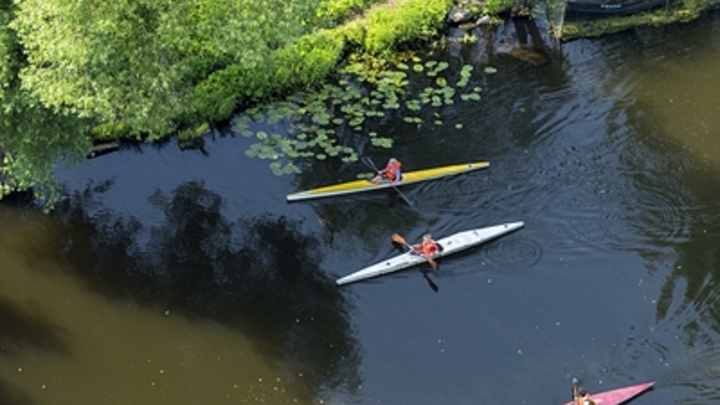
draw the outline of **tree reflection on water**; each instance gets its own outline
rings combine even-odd
[[[92,289],[113,299],[131,299],[144,305],[183,314],[191,319],[217,321],[239,330],[255,339],[259,349],[288,363],[302,367],[306,379],[317,386],[356,385],[358,356],[348,317],[349,304],[317,265],[321,260],[319,241],[313,236],[300,232],[300,222],[268,215],[230,221],[222,214],[223,202],[219,195],[206,189],[202,182],[191,181],[180,185],[168,197],[157,190],[148,200],[165,214],[162,222],[156,225],[147,225],[137,218],[120,216],[103,208],[97,195],[109,189],[113,183],[107,182],[74,194],[58,211],[67,225],[61,240],[66,241],[64,248],[75,272],[86,279]]]

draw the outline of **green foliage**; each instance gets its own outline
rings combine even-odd
[[[58,0],[40,0],[36,2],[20,1],[17,17],[10,25],[17,31],[28,58],[28,64],[20,74],[24,87],[47,107],[62,113],[104,121],[120,121],[130,129],[129,135],[139,137],[146,133],[151,139],[161,137],[173,129],[173,112],[183,107],[181,94],[184,84],[178,80],[182,75],[176,62],[179,50],[166,45],[158,32],[164,25],[162,11],[151,1],[137,1],[123,0],[100,3],[88,1]]]
[[[484,5],[483,10],[483,14],[492,15],[499,14],[508,10],[513,6],[515,0],[487,0]]]
[[[262,63],[250,68],[242,64],[234,64],[225,69],[212,74],[195,88],[191,100],[196,111],[201,111],[204,119],[211,121],[226,119],[239,105],[257,103],[299,87],[307,87],[318,84],[336,65],[341,55],[344,45],[344,38],[337,30],[320,30],[312,34],[303,36],[299,40],[280,49]]]
[[[365,28],[361,22],[356,20],[356,21],[349,22],[337,28],[342,31],[342,33],[346,39],[347,42],[356,48],[360,48],[364,44],[366,31],[365,32]]]
[[[273,72],[274,92],[279,92],[300,86],[315,85],[327,76],[339,61],[345,42],[340,30],[323,30],[302,37],[296,42],[277,51],[273,56],[271,62]]]
[[[334,21],[347,19],[353,13],[359,12],[366,7],[368,1],[364,0],[325,0],[318,5],[317,14],[319,18],[327,18]]]
[[[229,116],[237,107],[240,100],[244,98],[254,99],[259,98],[263,95],[262,89],[269,78],[267,71],[259,66],[253,69],[248,68],[241,64],[234,64],[224,69],[215,72],[195,87],[190,99],[193,107],[204,118],[210,121],[219,121]]]
[[[375,4],[379,4],[385,2],[385,0],[322,0],[317,8],[317,16],[322,19],[327,19],[333,22],[339,22],[360,14],[366,9]]]
[[[83,130],[89,126],[75,118],[57,113],[41,106],[38,102],[28,103],[29,98],[24,94],[7,91],[2,104],[2,113],[0,117],[0,143],[5,149],[2,184],[0,182],[0,199],[11,192],[32,189],[37,197],[45,203],[48,209],[61,198],[56,182],[53,171],[58,161],[62,161],[72,167],[85,159],[91,148],[90,136]]]
[[[167,136],[183,125],[195,126],[198,116],[209,115],[192,109],[198,105],[188,101],[196,84],[215,71],[239,64],[245,72],[256,73],[264,68],[263,63],[276,51],[292,43],[316,25],[315,2],[296,0],[176,0],[119,0],[107,2],[92,0],[18,0],[17,18],[10,25],[17,31],[29,61],[21,74],[24,87],[47,107],[64,113],[90,118],[103,127],[97,132],[105,136],[126,136],[154,140]],[[226,112],[229,108],[214,108]],[[114,134],[110,131],[127,131]],[[252,82],[250,88],[256,92]]]
[[[412,41],[420,41],[427,40],[437,35],[438,30],[442,25],[448,11],[452,4],[452,0],[408,0],[394,4],[388,4],[382,7],[375,8],[368,12],[367,19],[367,32],[365,42],[365,48],[368,52],[378,54],[388,53],[397,48]]]
[[[13,31],[7,26],[12,18],[12,10],[0,8],[0,102],[4,97],[5,91],[12,83],[17,72],[17,56],[19,53],[16,39]]]
[[[178,142],[181,148],[185,149],[193,148],[203,144],[203,140],[202,136],[207,133],[210,129],[209,125],[206,123],[199,125],[195,127],[186,128],[178,132],[177,136]]]
[[[21,89],[17,74],[22,67],[21,50],[14,32],[7,26],[13,17],[15,9],[11,6],[0,8],[0,148],[1,152],[0,199],[12,192],[32,189],[37,197],[46,203],[46,207],[50,208],[61,197],[53,172],[58,160],[73,165],[84,159],[91,147],[90,137],[85,132],[89,125],[78,118],[57,113],[45,107],[27,92]]]
[[[45,194],[50,201],[57,197],[52,171],[57,161],[76,162],[85,157],[93,141],[127,137],[153,141],[175,134],[183,145],[190,145],[209,128],[208,123],[226,120],[237,110],[301,90],[318,89],[336,67],[349,45],[376,54],[388,54],[417,40],[424,41],[436,35],[453,0],[401,0],[370,8],[365,19],[358,12],[382,0],[13,0],[0,5],[0,102],[2,106],[0,146],[7,150],[5,173],[8,177],[0,193],[32,187]],[[339,133],[362,134],[388,112],[409,109],[408,122],[418,126],[425,121],[419,115],[424,106],[450,105],[456,98],[456,89],[469,78],[447,81],[441,64],[413,64],[407,69],[390,70],[368,57],[363,64],[353,62],[339,74],[344,78],[319,92],[294,95],[276,109],[249,110],[289,127],[282,131],[254,134],[250,125],[241,132],[255,135],[259,142],[247,155],[274,160],[270,168],[277,174],[297,172],[295,161],[300,158],[357,160],[357,153],[350,147],[341,145]],[[406,94],[409,72],[432,74],[434,81],[430,91],[414,98]],[[369,131],[370,143],[378,147],[390,147],[393,141]],[[359,16],[345,25],[325,30],[345,18]],[[475,91],[461,95],[465,101],[480,98]],[[443,123],[437,116],[430,122]]]

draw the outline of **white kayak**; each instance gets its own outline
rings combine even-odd
[[[450,255],[472,247],[514,231],[523,227],[525,222],[515,222],[460,232],[436,241],[442,247],[442,251],[431,257],[434,259]],[[339,285],[346,284],[394,272],[427,262],[426,258],[413,252],[407,252],[384,261],[357,271],[341,278],[335,282]]]

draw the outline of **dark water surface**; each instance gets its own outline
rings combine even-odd
[[[655,379],[657,386],[632,404],[720,404],[720,303],[720,19],[715,15],[693,24],[557,45],[547,40],[549,62],[539,68],[502,54],[487,56],[485,43],[452,46],[444,58],[456,63],[478,63],[472,84],[484,87],[482,101],[445,107],[440,113],[446,126],[414,128],[398,119],[376,130],[397,135],[396,154],[408,169],[488,159],[492,166],[479,172],[403,188],[415,207],[389,203],[382,193],[287,205],[286,193],[353,178],[362,164],[318,163],[299,177],[274,177],[265,162],[245,159],[246,138],[215,135],[202,153],[150,147],[108,155],[75,172],[59,174],[71,193],[66,204],[50,217],[11,207],[0,207],[0,253],[3,281],[0,285],[0,404],[400,404],[559,404],[568,401],[570,380],[576,376],[593,392]],[[439,291],[432,290],[419,268],[339,288],[334,279],[397,253],[389,236],[397,232],[414,241],[427,230],[440,237],[465,229],[523,220],[526,228],[466,253],[440,260],[440,271],[428,275]],[[363,150],[379,163],[389,156],[385,150]],[[512,41],[515,28],[509,23],[499,34]],[[487,62],[499,69],[495,76],[480,73]]]

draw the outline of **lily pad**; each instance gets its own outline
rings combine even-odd
[[[271,170],[276,176],[280,176],[283,174],[282,165],[280,162],[276,161],[269,164]]]

